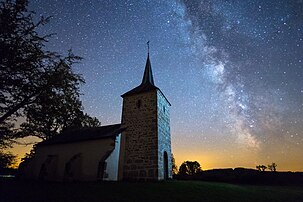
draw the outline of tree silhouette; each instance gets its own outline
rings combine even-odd
[[[174,156],[173,153],[171,158],[172,164],[172,171],[173,175],[176,175],[178,173],[178,169],[176,165]]]
[[[259,165],[255,167],[260,171],[264,171],[268,168],[264,165]]]
[[[99,121],[83,113],[82,104],[79,99],[79,86],[85,82],[82,77],[72,71],[72,65],[80,61],[80,57],[74,55],[71,51],[65,56],[59,54],[45,49],[45,46],[52,34],[42,36],[38,34],[37,29],[49,22],[49,18],[42,17],[36,22],[34,22],[34,12],[27,10],[28,0],[6,0],[0,3],[0,104],[0,143],[3,148],[9,146],[12,139],[32,135],[45,139],[57,134],[65,128],[72,127],[80,127],[84,125],[91,124],[100,125]],[[19,117],[26,117],[25,121],[18,130],[13,125]]]
[[[200,165],[197,161],[186,161],[182,163],[179,169],[179,173],[177,174],[184,175],[193,175],[198,173],[202,171]]]
[[[0,171],[1,169],[10,168],[12,166],[16,163],[16,156],[8,152],[6,153],[0,151]]]
[[[29,153],[26,153],[22,159],[21,157],[21,162],[18,167],[18,170],[19,174],[23,175],[22,174],[22,173],[26,167],[34,157],[36,153],[36,144],[34,145],[33,146]]]
[[[268,165],[268,169],[272,171],[272,172],[276,172],[276,170],[277,164],[273,162],[273,163]]]

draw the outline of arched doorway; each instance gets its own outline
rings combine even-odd
[[[111,149],[111,151],[107,151],[104,156],[102,156],[100,160],[98,165],[97,176],[97,180],[103,181],[104,179],[108,178],[108,173],[106,172],[107,168],[107,164],[106,160],[110,155],[112,151]]]
[[[64,180],[69,181],[80,180],[82,176],[81,177],[82,173],[81,167],[82,162],[81,153],[74,155],[65,165],[64,176]]]
[[[101,160],[98,165],[98,169],[97,180],[103,181],[103,178],[107,176],[105,176],[106,165],[107,167],[107,162],[106,162],[103,160]]]
[[[164,151],[164,155],[163,162],[164,166],[163,164],[164,168],[164,180],[167,180],[168,178],[168,156],[166,151]]]
[[[56,155],[48,155],[46,159],[42,164],[40,169],[39,176],[38,176],[40,180],[55,180],[57,176],[56,176],[58,160],[58,156]]]

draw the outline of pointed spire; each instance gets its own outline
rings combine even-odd
[[[148,49],[148,53],[145,69],[141,85],[145,84],[149,84],[147,83],[154,85],[154,82],[152,72],[151,65],[149,57],[149,40],[147,43]]]

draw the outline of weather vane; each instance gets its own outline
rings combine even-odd
[[[148,51],[148,55],[149,53],[149,45],[150,41],[148,41],[147,43]]]

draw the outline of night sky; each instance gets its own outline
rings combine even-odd
[[[86,84],[81,87],[83,105],[87,113],[98,118],[103,125],[120,123],[122,108],[122,94],[140,84],[142,78],[147,55],[146,41],[150,40],[150,55],[156,86],[160,88],[171,103],[171,125],[172,149],[178,165],[187,160],[198,160],[203,169],[234,167],[254,167],[260,164],[266,165],[275,162],[278,170],[303,171],[303,0],[253,0],[249,1],[237,0],[167,0],[163,1],[149,0],[73,0],[31,0],[30,9],[36,11],[37,15],[53,16],[51,22],[40,30],[41,33],[58,33],[49,42],[47,48],[64,54],[71,47],[75,54],[85,57],[82,63],[75,66],[74,70],[85,78]]]

